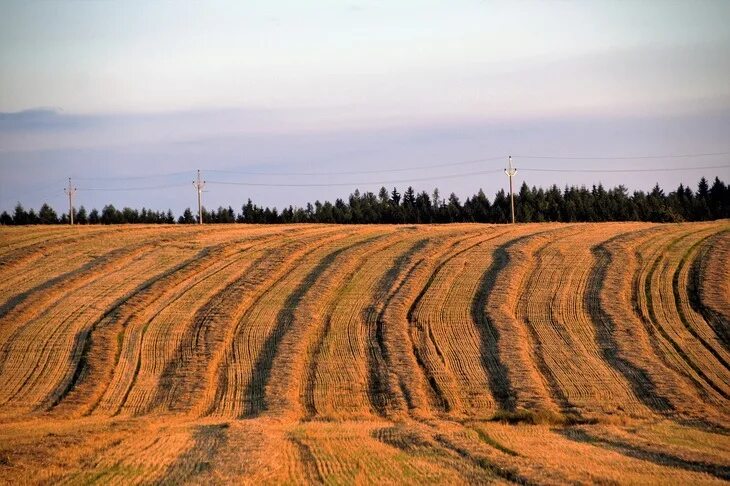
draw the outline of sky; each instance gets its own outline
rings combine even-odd
[[[259,204],[281,207],[346,196],[357,188],[376,192],[382,186],[455,193],[463,199],[482,188],[490,196],[508,184],[502,170],[511,154],[518,169],[515,182],[538,186],[599,183],[648,190],[657,182],[670,191],[681,182],[695,186],[700,177],[730,179],[730,1],[583,1],[577,2],[409,1],[121,2],[0,1],[0,208],[10,210],[19,201],[36,209],[45,200],[61,211],[66,203],[63,190],[69,176],[77,189],[77,205],[101,208],[104,204],[172,210],[177,214],[197,201],[191,182],[198,168],[206,179],[205,206],[241,206],[249,197]],[[624,173],[595,170],[685,168],[690,170]],[[649,158],[662,155],[688,155],[684,157]]]

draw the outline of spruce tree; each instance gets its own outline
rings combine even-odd
[[[45,202],[41,207],[38,214],[40,224],[58,224],[58,218],[56,212]]]

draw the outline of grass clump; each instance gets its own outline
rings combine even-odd
[[[575,413],[558,414],[550,411],[542,410],[535,411],[524,409],[518,409],[514,410],[497,410],[490,421],[505,423],[512,425],[522,424],[535,425],[545,424],[550,425],[560,425],[565,426],[594,424],[598,423],[597,419],[583,417]]]
[[[9,453],[5,452],[0,452],[0,466],[5,467],[10,467],[12,464]]]

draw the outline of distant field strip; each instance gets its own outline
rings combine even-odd
[[[0,227],[0,475],[33,464],[52,438],[87,452],[81,461],[69,450],[52,452],[47,466],[32,482],[89,483],[246,481],[355,483],[366,473],[369,482],[520,482],[622,481],[611,469],[625,467],[636,481],[713,482],[730,478],[730,221],[658,225],[645,223],[414,226],[250,225],[190,226]],[[588,451],[596,461],[593,476],[553,462],[541,446],[563,457]],[[534,435],[493,421],[537,423]],[[620,425],[641,420],[641,441]],[[662,437],[689,437],[664,443]]]

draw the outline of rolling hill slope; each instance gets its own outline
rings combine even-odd
[[[730,221],[666,225],[645,223],[403,226],[278,226],[56,227],[0,228],[0,481],[128,483],[167,480],[174,482],[452,483],[493,481],[526,483],[603,482],[722,482],[730,479]]]

